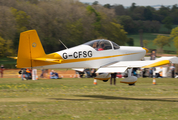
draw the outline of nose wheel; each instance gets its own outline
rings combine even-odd
[[[109,80],[103,80],[103,82],[107,82]]]
[[[130,86],[135,86],[135,83],[131,84],[127,84]]]

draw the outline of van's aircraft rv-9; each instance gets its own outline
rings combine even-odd
[[[93,40],[83,44],[67,49],[49,54],[45,54],[44,50],[41,43],[37,33],[36,30],[31,30],[20,33],[20,38],[18,50],[18,57],[16,57],[17,61],[17,68],[43,68],[47,69],[52,68],[69,68],[78,69],[91,68],[95,68],[97,69],[96,73],[105,73],[103,74],[97,75],[95,79],[106,81],[110,78],[110,73],[116,72],[120,72],[122,73],[128,70],[128,77],[121,81],[120,82],[122,83],[133,84],[137,81],[137,77],[133,76],[131,76],[131,72],[132,68],[137,68],[139,67],[146,68],[159,66],[171,63],[178,64],[178,58],[176,57],[162,57],[156,60],[145,61],[141,61],[141,60],[145,55],[148,51],[146,48],[140,47],[120,46],[113,42],[108,40],[102,39]],[[99,48],[98,50],[96,47],[103,47],[103,49]]]

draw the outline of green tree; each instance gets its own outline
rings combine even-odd
[[[143,14],[145,18],[145,20],[152,20],[153,18],[153,13],[152,13],[154,10],[152,7],[148,6],[146,8],[145,6],[144,13],[145,14]]]
[[[10,40],[6,40],[1,37],[0,38],[0,57],[5,57],[12,54],[13,52],[13,50],[11,46],[12,46],[12,41]]]
[[[81,19],[80,19],[76,21],[71,23],[72,22],[68,22],[66,25],[68,31],[67,31],[69,36],[67,37],[66,35],[67,39],[66,37],[67,41],[67,43],[73,45],[71,46],[75,46],[82,43],[81,42],[80,40],[82,40],[82,36],[84,33],[83,32],[83,28],[82,24]]]
[[[133,12],[133,11],[136,7],[136,3],[132,3],[130,9],[131,12]]]
[[[162,53],[163,51],[163,47],[166,46],[170,46],[170,38],[166,36],[160,35],[158,35],[157,38],[156,37],[153,41],[154,45],[158,46],[158,52]]]
[[[135,32],[134,29],[134,23],[133,19],[129,16],[124,15],[119,17],[118,16],[119,23],[124,26],[124,29],[129,33],[134,33]]]
[[[148,40],[143,40],[143,46],[147,48],[149,43],[151,42]]]
[[[128,38],[127,43],[129,46],[134,46],[134,39],[132,38]]]
[[[91,16],[91,14],[94,14],[96,18],[94,23],[93,23],[95,30],[95,34],[96,38],[101,36],[100,29],[101,31],[101,20],[102,18],[100,13],[95,10],[92,6],[87,6],[87,10]]]
[[[100,3],[97,1],[95,1],[91,4],[94,5],[98,5]]]
[[[177,50],[177,55],[178,53],[178,25],[176,28],[172,29],[170,36],[172,39],[173,37],[174,44]]]
[[[16,31],[15,20],[13,14],[11,12],[10,8],[9,8],[5,6],[0,6],[0,36],[5,39],[14,39],[14,36]]]
[[[123,5],[115,5],[114,8],[116,15],[120,16],[125,15],[126,15],[126,11]]]
[[[167,7],[164,6],[160,6],[162,7],[158,10],[159,14],[163,16],[163,19],[170,14],[170,6],[165,6]]]
[[[111,7],[111,5],[109,4],[105,4],[103,7],[110,9]]]
[[[26,12],[22,11],[18,11],[17,9],[13,8],[11,8],[11,11],[14,16],[16,22],[14,23],[16,27],[16,31],[15,38],[13,40],[13,47],[16,52],[18,48],[17,47],[19,43],[19,36],[21,32],[28,30],[27,28],[28,28],[30,21],[29,23],[30,19],[30,18],[29,14],[28,16]]]
[[[173,29],[172,30],[170,36],[172,38],[174,38],[178,36],[178,26]]]
[[[22,32],[27,30],[27,26],[29,26],[30,17],[29,14],[28,16],[26,12],[22,11],[18,11],[17,9],[13,8],[11,9],[16,21],[17,30],[18,32]]]
[[[123,26],[119,24],[114,22],[111,22],[102,26],[102,33],[103,37],[108,39],[114,42],[115,42],[120,45],[125,45],[125,44],[127,40],[127,35],[126,37],[127,32],[123,29]]]
[[[169,16],[168,16],[161,22],[163,22],[165,27],[168,29],[172,29],[173,21],[173,19]]]

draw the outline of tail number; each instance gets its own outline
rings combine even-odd
[[[77,58],[81,58],[92,57],[92,51],[79,51],[77,52],[73,52],[73,54],[68,55],[67,53],[63,53],[63,55],[62,55],[64,59],[67,59],[71,57]]]

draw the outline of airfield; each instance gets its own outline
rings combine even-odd
[[[122,79],[117,78],[117,82],[116,86],[112,85],[112,86],[107,82],[97,81],[97,85],[93,85],[93,78],[74,78],[52,79],[27,80],[23,81],[19,78],[0,78],[0,119],[4,120],[9,119],[17,120],[21,119],[22,120],[50,120],[48,119],[55,120],[162,120],[166,119],[170,120],[174,120],[178,118],[178,79],[172,78],[157,78],[156,81],[157,86],[152,84],[153,80],[152,78],[139,78],[135,86],[129,86],[126,84],[122,84],[118,82]]]

